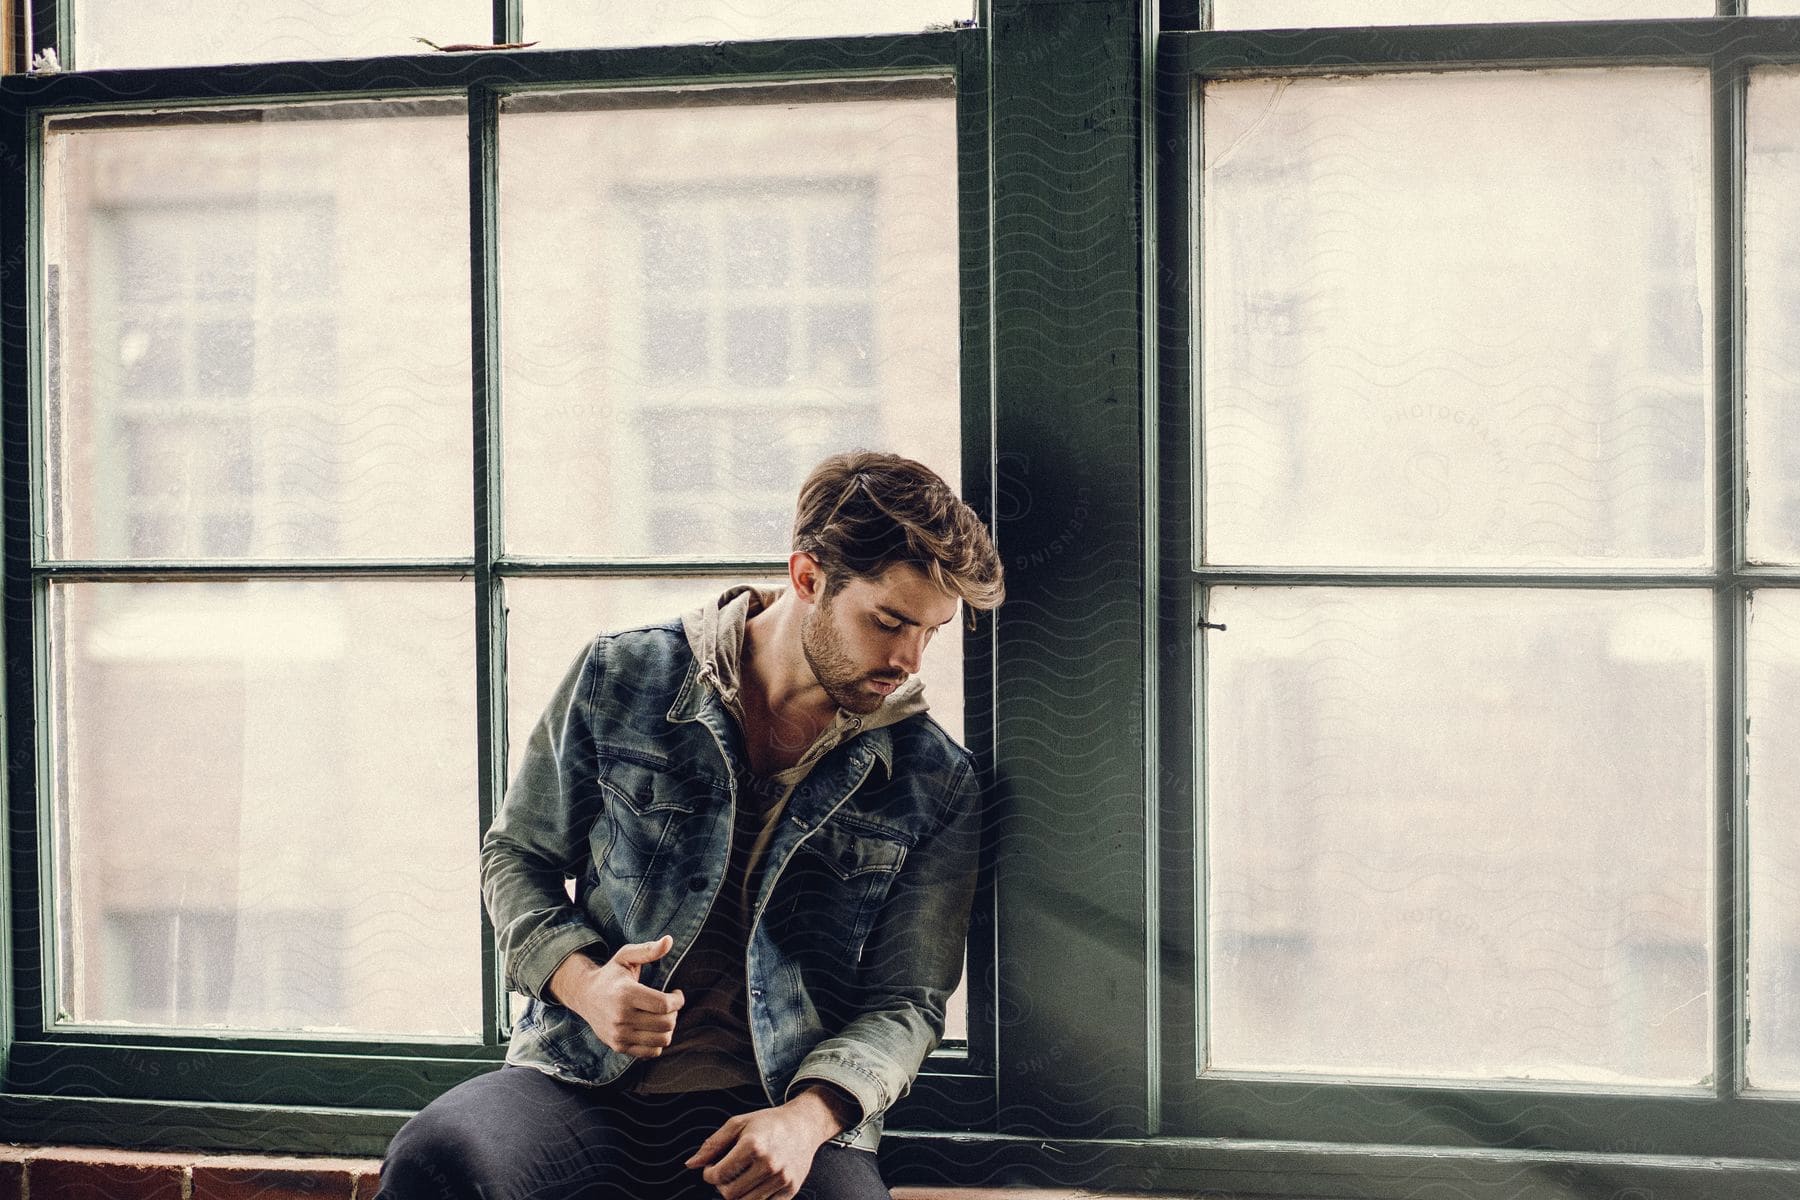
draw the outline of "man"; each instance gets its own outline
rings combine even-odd
[[[872,1200],[889,1196],[874,1162],[884,1117],[942,1036],[945,1003],[961,975],[979,836],[978,785],[973,759],[928,716],[917,673],[928,642],[959,610],[996,608],[1003,599],[1002,568],[980,519],[927,467],[894,455],[858,451],[825,459],[801,486],[785,588],[733,587],[679,619],[599,636],[571,668],[539,723],[482,849],[483,893],[512,988],[528,996],[503,1068],[452,1088],[399,1131],[384,1163],[380,1200],[693,1197],[757,1200]]]

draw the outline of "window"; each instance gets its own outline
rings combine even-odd
[[[1303,50],[1276,34],[1166,34],[1165,116],[1191,132],[1162,195],[1186,210],[1162,228],[1193,253],[1193,327],[1170,374],[1192,437],[1165,440],[1178,493],[1165,611],[1187,629],[1165,741],[1174,849],[1191,857],[1191,891],[1164,891],[1193,955],[1191,974],[1165,977],[1165,1112],[1171,1131],[1391,1144],[1401,1112],[1408,1141],[1425,1144],[1604,1155],[1625,1147],[1597,1129],[1655,1129],[1658,1154],[1779,1155],[1794,1121],[1789,1070],[1792,947],[1775,859],[1787,842],[1788,781],[1772,704],[1791,656],[1783,630],[1794,573],[1784,514],[1787,311],[1780,280],[1794,241],[1786,112],[1793,70],[1680,47],[1632,55],[1622,26],[1320,32]],[[1450,20],[1449,5],[1367,5],[1326,16],[1294,5],[1219,2],[1211,10],[1218,29]],[[1459,8],[1454,20],[1540,20],[1704,14],[1566,6]]]
[[[113,18],[82,0],[33,31],[73,72],[3,79],[0,296],[16,352],[1,356],[7,584],[11,1016],[0,1109],[30,1132],[198,1129],[218,1147],[378,1153],[406,1110],[497,1060],[509,1008],[473,899],[474,840],[505,785],[506,751],[594,630],[672,614],[728,582],[771,577],[796,458],[867,438],[940,468],[992,519],[1009,577],[1007,608],[927,673],[993,780],[990,851],[971,947],[968,1037],[933,1060],[883,1148],[895,1182],[1360,1195],[1787,1194],[1800,1145],[1791,761],[1800,462],[1793,448],[1797,7],[1788,0],[1434,0],[899,3],[704,6],[485,5],[468,31],[452,4],[268,33],[266,53],[193,30],[179,55],[140,32],[172,3]],[[422,784],[365,769],[390,746],[295,766],[298,729],[325,744],[412,738],[443,819],[393,888],[395,812]],[[382,1005],[365,995],[369,960],[432,953]],[[529,50],[325,60],[413,51],[411,39],[540,43]],[[123,228],[173,268],[148,277],[117,248]],[[206,861],[187,882],[150,869],[170,853]],[[118,748],[119,731],[153,748],[158,775]],[[134,158],[214,165],[188,172],[130,168]],[[315,905],[321,863],[345,904]],[[438,705],[430,730],[391,720]]]
[[[126,1095],[186,1103],[341,1106],[349,1131],[369,1104],[411,1108],[503,1057],[510,1009],[480,907],[476,850],[506,780],[508,755],[583,642],[599,631],[672,615],[784,567],[794,490],[811,464],[831,451],[875,444],[925,460],[954,484],[989,453],[979,431],[986,386],[962,367],[961,332],[980,312],[960,277],[986,235],[965,233],[962,198],[985,185],[958,165],[979,135],[959,114],[958,73],[976,46],[956,33],[762,45],[631,50],[485,59],[407,59],[169,75],[156,65],[262,56],[239,42],[184,43],[171,16],[84,3],[73,10],[77,61],[131,67],[156,102],[130,106],[82,70],[57,77],[16,127],[37,139],[33,226],[9,225],[9,245],[33,265],[21,300],[35,383],[9,382],[8,413],[35,431],[8,463],[9,580],[30,602],[12,609],[14,806],[42,849],[14,900],[12,929],[43,926],[45,941],[21,940],[8,1093],[57,1095],[85,1064]],[[979,1092],[990,1000],[963,990],[948,1039],[913,1102],[918,1115]],[[925,669],[935,717],[960,736],[968,697],[959,639],[939,640]],[[386,49],[264,12],[270,46],[299,57]],[[220,1129],[223,1144],[305,1149],[275,1107],[255,1141]]]

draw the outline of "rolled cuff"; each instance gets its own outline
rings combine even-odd
[[[883,1112],[896,1097],[890,1097],[886,1087],[875,1073],[855,1063],[834,1056],[811,1058],[803,1062],[785,1090],[784,1101],[793,1099],[811,1083],[830,1084],[848,1094],[860,1110],[857,1121],[838,1136],[843,1137],[860,1130],[873,1117]]]
[[[548,992],[549,981],[561,964],[573,953],[597,947],[605,953],[596,957],[603,961],[610,956],[610,951],[605,951],[605,941],[587,924],[568,924],[546,932],[528,942],[507,962],[508,976],[515,989],[541,1001],[556,1002]]]

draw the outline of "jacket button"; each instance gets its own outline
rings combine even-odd
[[[701,876],[693,876],[688,882],[689,891],[698,892],[705,889],[708,882],[706,878]]]

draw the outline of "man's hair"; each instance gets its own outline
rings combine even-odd
[[[894,454],[861,450],[832,455],[818,464],[802,484],[797,503],[791,550],[809,552],[824,570],[826,602],[835,588],[852,578],[875,581],[890,567],[900,562],[920,569],[942,590],[961,599],[969,609],[992,610],[1004,600],[1003,568],[987,530],[975,512],[930,467]]]

